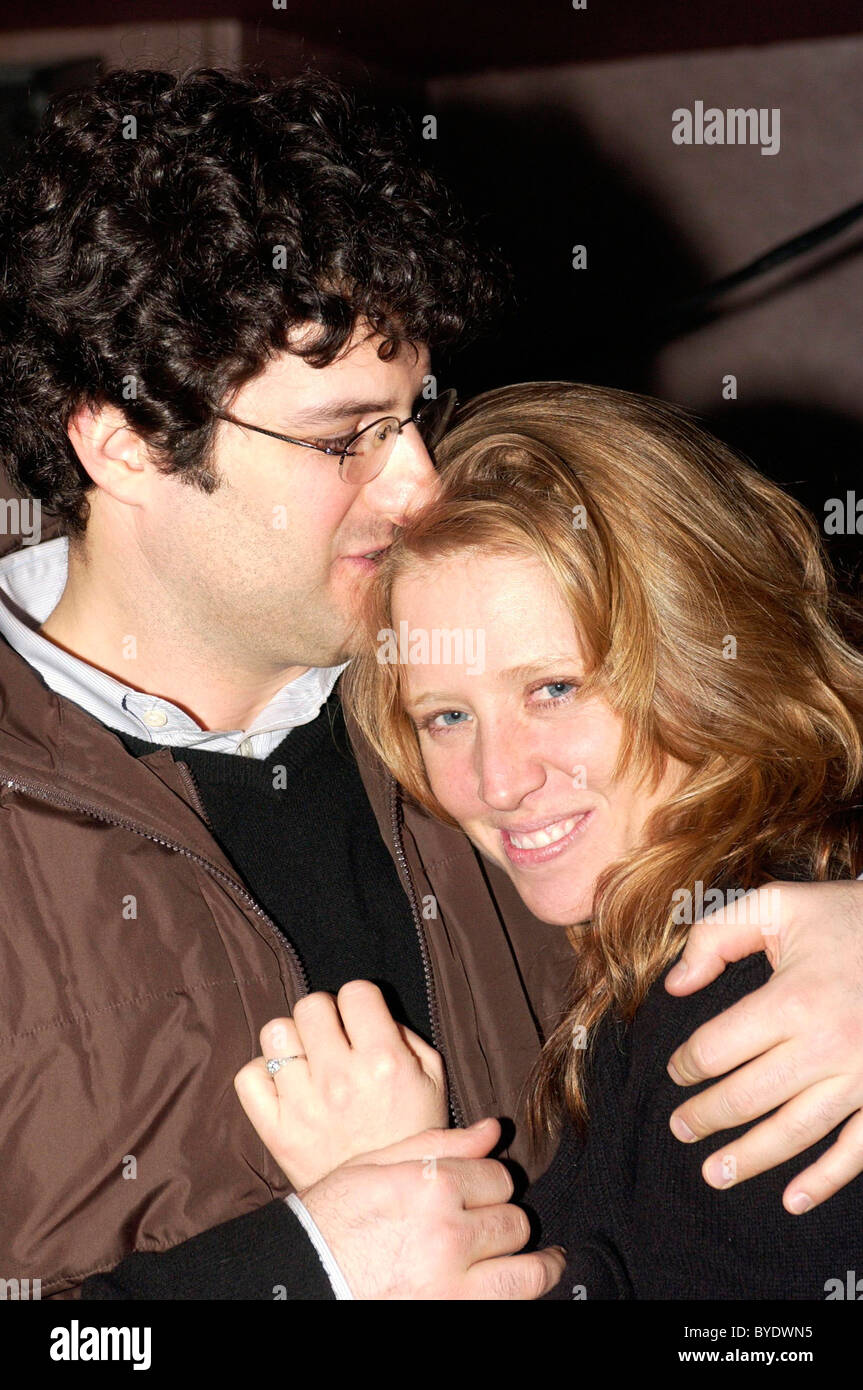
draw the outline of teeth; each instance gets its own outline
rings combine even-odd
[[[569,833],[580,817],[574,817],[563,821],[555,823],[541,830],[528,834],[517,835],[510,832],[509,837],[513,846],[519,849],[532,849],[544,847],[557,841]]]

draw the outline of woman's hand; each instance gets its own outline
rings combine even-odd
[[[321,991],[304,997],[295,1006],[293,1019],[274,1019],[259,1034],[263,1055],[243,1067],[235,1077],[235,1087],[242,1106],[261,1139],[297,1190],[308,1187],[353,1157],[385,1147],[427,1129],[446,1128],[448,1121],[446,1083],[442,1059],[432,1047],[392,1018],[379,988],[368,981],[357,980],[344,985],[336,998]],[[267,1060],[288,1058],[273,1076],[267,1071]]]

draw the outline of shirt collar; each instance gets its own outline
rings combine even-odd
[[[315,720],[347,663],[327,668],[312,668],[283,686],[246,730],[219,731],[205,730],[188,714],[168,701],[136,690],[52,643],[37,630],[57,605],[64,590],[68,572],[68,537],[60,537],[33,545],[26,545],[0,559],[0,634],[36,670],[54,692],[74,702],[111,729],[158,744],[231,753],[265,759],[292,729]]]

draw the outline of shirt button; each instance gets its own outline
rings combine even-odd
[[[253,749],[251,739],[244,739],[238,746],[238,752],[243,756],[253,756]]]
[[[149,728],[159,728],[165,726],[168,722],[168,716],[165,711],[158,709],[152,709],[142,714],[143,721]]]

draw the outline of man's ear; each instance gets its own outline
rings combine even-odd
[[[128,424],[122,412],[114,406],[104,405],[99,407],[84,406],[68,421],[67,434],[82,466],[97,487],[118,501],[132,505],[141,504],[153,466],[145,442]]]

